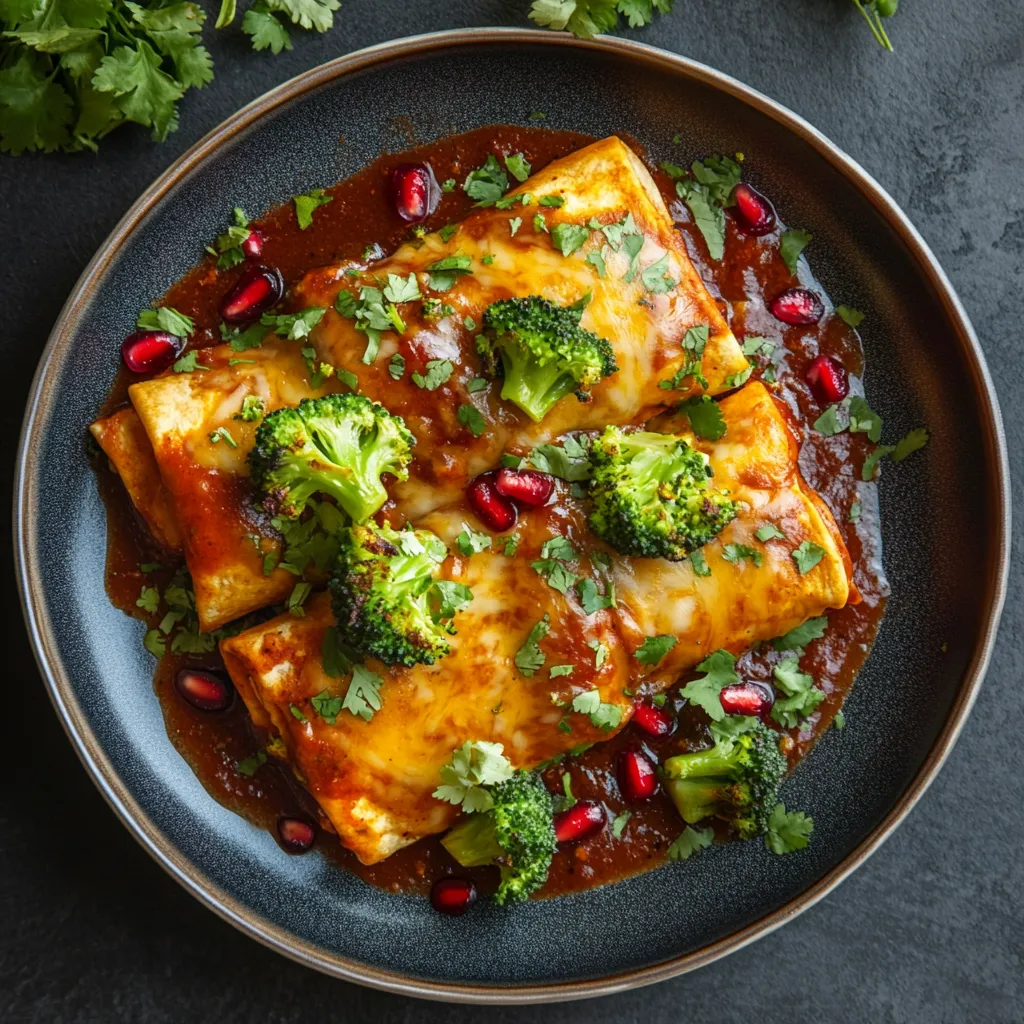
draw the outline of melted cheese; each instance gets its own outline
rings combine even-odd
[[[332,381],[318,391],[310,389],[299,343],[275,341],[246,352],[247,364],[228,365],[235,355],[227,345],[200,351],[199,362],[210,370],[167,375],[132,385],[128,393],[147,437],[175,517],[181,528],[181,541],[194,586],[201,629],[209,631],[254,610],[284,599],[294,586],[295,577],[280,568],[264,576],[263,552],[276,551],[280,545],[265,518],[254,509],[246,459],[259,423],[234,419],[247,395],[260,397],[268,410],[296,404],[304,398],[336,389]],[[217,430],[226,430],[234,441],[214,440]]]
[[[271,724],[285,738],[292,760],[343,840],[366,864],[380,860],[402,846],[450,826],[455,810],[431,798],[441,767],[464,740],[500,741],[515,765],[527,768],[585,741],[608,738],[581,716],[551,702],[571,703],[573,695],[598,687],[602,701],[622,707],[624,725],[631,710],[623,688],[665,686],[721,646],[736,652],[780,634],[829,608],[841,607],[851,595],[849,559],[827,510],[799,479],[796,444],[777,405],[762,385],[753,383],[721,403],[728,430],[721,443],[693,442],[710,456],[717,487],[727,487],[742,504],[738,517],[705,551],[711,577],[695,577],[690,563],[613,557],[618,607],[586,616],[572,590],[563,597],[532,568],[544,539],[555,534],[568,536],[581,555],[578,574],[596,576],[587,552],[606,547],[582,527],[582,512],[567,498],[523,518],[518,554],[511,558],[490,549],[467,558],[450,556],[443,575],[471,586],[474,601],[457,616],[451,654],[430,667],[391,670],[372,662],[368,666],[383,677],[381,710],[367,723],[343,710],[332,727],[312,713],[307,700],[324,690],[343,697],[348,683],[325,676],[319,656],[324,632],[333,621],[325,594],[311,602],[304,620],[284,616],[221,643],[227,666],[257,724]],[[547,662],[532,678],[523,677],[513,659],[538,618],[550,616],[551,633],[539,643]],[[453,551],[464,522],[480,527],[460,509],[436,511],[416,525],[435,531]],[[631,656],[646,636],[672,634],[679,642],[658,666],[646,669]],[[825,552],[820,564],[801,576],[791,554],[804,539],[819,544]],[[721,555],[726,543],[744,543],[763,553],[763,565],[728,563]],[[756,541],[755,530],[770,522],[786,533],[786,540]],[[609,658],[597,671],[591,640],[607,645]],[[550,678],[551,665],[573,664],[571,676]],[[288,704],[302,706],[308,722],[296,722]],[[568,735],[558,725],[564,717],[573,725]]]
[[[712,395],[729,389],[725,378],[746,368],[747,360],[691,263],[655,185],[640,161],[622,141],[612,136],[552,163],[509,194],[533,199],[503,211],[492,207],[473,212],[445,240],[436,232],[362,271],[351,263],[312,271],[297,287],[300,303],[329,309],[312,336],[321,358],[358,376],[362,391],[404,416],[419,442],[411,480],[395,490],[406,514],[414,519],[453,499],[470,478],[493,466],[506,446],[544,443],[570,430],[636,422],[692,392],[695,383],[675,393],[658,387],[693,357],[681,345],[688,329],[701,324],[710,327],[701,365]],[[572,394],[559,401],[539,424],[500,397],[500,381],[470,394],[468,384],[484,374],[474,339],[488,304],[502,298],[536,295],[565,306],[589,296],[581,325],[610,341],[619,370],[594,387],[590,401],[582,403]],[[386,281],[388,275],[416,276],[421,294],[452,306],[455,314],[438,320],[422,316],[422,300],[399,304],[406,329],[401,335],[386,332],[380,355],[368,366],[363,363],[367,336],[332,308],[339,292]],[[629,213],[644,241],[634,262],[624,249],[614,252],[602,231],[592,228],[584,245],[568,257],[555,247],[551,233],[557,225],[617,224]],[[443,294],[429,290],[430,265],[453,254],[470,257],[472,273],[461,274]],[[432,360],[450,360],[455,367],[450,379],[432,392],[417,386],[411,377]],[[654,294],[643,284],[643,272],[663,258],[673,288]],[[472,404],[483,417],[485,431],[476,439],[458,419],[458,408]],[[396,382],[388,372],[389,352],[397,351],[405,358],[406,374]],[[605,276],[587,257],[604,252]],[[540,206],[540,197],[562,198],[562,207]],[[534,226],[535,214],[544,217],[546,230]],[[429,491],[418,485],[425,480],[433,484]],[[522,221],[513,237],[513,220]]]
[[[609,612],[586,616],[576,601],[547,586],[529,565],[540,553],[529,541],[514,559],[490,550],[465,558],[450,556],[443,568],[444,576],[470,586],[475,599],[455,617],[458,633],[450,638],[451,653],[430,666],[390,669],[371,660],[366,664],[383,678],[382,707],[368,723],[343,710],[331,726],[313,712],[308,699],[324,691],[344,697],[348,683],[325,675],[320,655],[324,632],[334,622],[326,594],[312,599],[302,620],[286,615],[221,642],[226,665],[257,724],[271,724],[284,739],[294,763],[345,844],[365,863],[375,863],[406,844],[449,827],[457,810],[432,798],[440,768],[466,739],[500,742],[515,766],[531,766],[581,744],[609,736],[569,709],[574,695],[597,688],[602,702],[616,705],[627,721],[631,702],[623,693],[630,672]],[[530,679],[515,667],[514,657],[534,626],[546,613],[551,632],[539,643],[547,662]],[[463,525],[461,512],[435,512],[419,525],[434,531],[452,546]],[[589,642],[604,643],[609,655],[598,670]],[[550,665],[573,664],[572,676],[548,677]],[[290,711],[291,703],[303,709],[307,722],[299,722]],[[557,727],[563,717],[572,724],[570,733]]]

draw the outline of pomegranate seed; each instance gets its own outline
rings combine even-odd
[[[278,819],[277,830],[282,845],[288,852],[297,854],[307,852],[313,845],[316,833],[315,826],[305,818],[283,816]]]
[[[226,679],[219,674],[195,669],[181,669],[175,678],[175,688],[183,699],[197,709],[208,712],[221,711],[227,708],[231,703],[234,691]]]
[[[742,182],[737,184],[733,192],[735,219],[738,227],[743,233],[754,236],[759,236],[769,233],[776,225],[776,215],[771,203],[751,186]]]
[[[806,381],[820,405],[826,405],[842,401],[849,393],[849,383],[847,371],[841,362],[832,356],[820,354],[810,364],[805,375]]]
[[[137,330],[125,338],[121,348],[122,358],[128,369],[135,373],[155,373],[167,368],[179,357],[185,346],[187,340],[163,331]]]
[[[284,283],[279,271],[259,265],[252,267],[245,271],[222,301],[220,308],[220,315],[225,322],[232,324],[245,324],[253,322],[261,315],[279,302],[284,292]]]
[[[720,691],[720,702],[726,714],[763,717],[771,710],[774,700],[774,695],[770,687],[756,680],[729,685]]]
[[[789,325],[809,325],[817,323],[824,314],[824,305],[816,294],[804,288],[792,288],[783,292],[770,302],[769,309],[775,318]]]
[[[467,489],[467,499],[473,510],[484,525],[496,532],[504,532],[514,526],[517,520],[517,509],[513,503],[498,493],[495,486],[495,473],[489,472],[474,479]]]
[[[390,181],[393,201],[398,215],[404,220],[411,223],[422,222],[437,208],[441,193],[430,165],[402,164],[392,169]]]
[[[507,468],[500,468],[496,474],[494,485],[499,494],[530,507],[537,507],[546,503],[554,491],[554,478],[549,474],[532,470],[514,470]]]
[[[459,916],[465,913],[475,901],[477,895],[475,885],[468,879],[453,877],[441,878],[433,885],[430,896],[430,902],[434,909],[441,913],[453,916]]]
[[[661,737],[669,735],[673,730],[675,723],[673,716],[666,710],[645,702],[639,702],[634,705],[632,721],[641,731],[653,737]]]
[[[579,842],[590,838],[603,829],[606,819],[603,805],[594,801],[587,800],[578,802],[571,807],[555,815],[553,821],[556,839],[559,844]]]
[[[251,229],[249,235],[241,244],[241,248],[245,256],[249,259],[258,259],[262,254],[265,241],[265,235],[258,229]]]
[[[658,787],[658,781],[654,766],[644,754],[633,751],[625,751],[620,757],[618,768],[618,778],[620,790],[628,802],[638,802],[646,800],[653,796]]]

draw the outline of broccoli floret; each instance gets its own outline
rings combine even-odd
[[[684,821],[691,825],[709,816],[715,816],[732,822],[739,836],[745,840],[766,833],[771,812],[777,802],[778,790],[787,768],[786,758],[779,751],[777,734],[760,722],[754,720],[746,732],[731,737],[723,734],[712,748],[669,758],[664,764],[667,791]]]
[[[616,427],[608,427],[592,444],[590,455],[593,471],[590,493],[595,505],[589,519],[590,527],[617,550],[626,555],[681,560],[716,536],[737,514],[736,504],[724,492],[708,490],[708,480],[713,474],[706,457],[675,435],[644,432],[626,433]]]
[[[456,633],[450,618],[473,596],[464,585],[435,580],[433,575],[448,553],[443,541],[430,531],[394,530],[387,525],[379,527],[372,523],[345,528],[339,535],[339,555],[329,584],[334,613],[345,641],[363,655],[370,655],[389,665],[432,664],[450,652],[444,635]]]
[[[581,309],[558,306],[538,296],[493,302],[484,313],[484,331],[477,339],[478,351],[484,359],[487,372],[493,377],[497,375],[500,361],[504,379],[501,397],[515,403],[535,421],[540,421],[557,401],[573,390],[580,401],[588,401],[591,387],[617,370],[612,348],[608,341],[580,327]]]
[[[402,419],[363,396],[355,394],[336,394],[302,400],[297,407],[280,408],[266,416],[258,429],[249,459],[254,483],[262,495],[262,505],[272,514],[297,518],[313,495],[319,493],[333,497],[339,506],[357,522],[365,521],[385,503],[388,494],[379,477],[388,472],[400,480],[408,479],[407,467],[415,440]]]
[[[545,883],[556,846],[551,797],[540,776],[533,772],[519,771],[510,780],[492,786],[493,808],[486,812],[469,815],[452,829],[441,841],[449,853],[464,867],[497,863],[501,869],[501,881],[494,898],[498,905],[525,900]]]

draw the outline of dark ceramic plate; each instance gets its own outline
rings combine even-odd
[[[875,182],[805,122],[733,80],[680,57],[621,40],[574,41],[552,33],[484,30],[419,37],[363,51],[304,74],[242,110],[181,158],[138,200],[88,267],[61,315],[42,359],[28,408],[18,465],[16,536],[27,622],[52,698],[83,761],[112,806],[152,855],[199,899],[252,936],[308,965],[347,979],[427,997],[495,1002],[561,999],[615,991],[693,969],[767,933],[819,899],[877,848],[932,781],[963,724],[987,664],[1005,587],[1009,509],[1006,452],[996,400],[977,340],[947,280],[918,234]],[[869,395],[895,437],[924,422],[934,438],[924,452],[881,480],[885,561],[893,592],[879,638],[848,702],[848,729],[830,735],[789,782],[792,803],[814,813],[816,841],[801,855],[779,858],[756,843],[715,847],[696,860],[592,892],[501,911],[488,907],[461,919],[441,919],[423,899],[384,894],[317,857],[285,858],[272,838],[214,803],[167,740],[138,623],[114,609],[104,595],[105,516],[83,449],[83,435],[118,370],[118,340],[131,329],[135,314],[190,267],[197,240],[217,235],[226,206],[263,210],[299,192],[349,176],[384,151],[408,148],[410,124],[418,142],[496,122],[523,122],[532,110],[545,110],[550,125],[594,134],[629,133],[659,159],[679,154],[669,142],[680,131],[692,153],[745,151],[755,182],[815,236],[815,266],[825,286],[873,313],[863,327]],[[441,99],[424,81],[447,83]]]

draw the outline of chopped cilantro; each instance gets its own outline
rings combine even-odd
[[[849,326],[856,329],[864,319],[865,314],[856,308],[850,306],[839,304],[835,309],[836,314]]]
[[[542,213],[536,213],[533,218],[533,226],[535,231],[548,233],[548,229],[546,219]]]
[[[860,396],[851,396],[849,404],[849,429],[851,433],[861,432],[866,434],[873,443],[877,443],[880,439],[882,430],[882,418],[870,408],[864,398]]]
[[[297,223],[300,229],[304,230],[310,227],[313,221],[313,214],[316,209],[333,201],[333,197],[326,195],[324,189],[314,189],[305,194],[294,196],[293,201],[295,207]]]
[[[592,725],[596,728],[607,730],[617,727],[621,723],[623,712],[621,707],[600,701],[600,691],[596,688],[576,695],[571,703],[573,711],[588,716]]]
[[[371,671],[361,664],[354,664],[352,672],[352,677],[342,705],[344,709],[366,721],[370,721],[374,713],[382,707],[380,688],[383,683],[382,677]]]
[[[506,538],[503,549],[503,554],[507,557],[514,557],[518,549],[519,541],[518,535],[512,535]]]
[[[929,440],[929,432],[924,428],[916,428],[899,440],[894,448],[891,458],[894,463],[898,463],[914,452],[923,448]]]
[[[308,719],[303,711],[295,703],[289,703],[289,711],[296,720],[302,723],[307,723]]]
[[[522,223],[522,217],[515,217],[510,219],[509,224],[510,234],[513,238],[518,231]]]
[[[487,378],[480,377],[472,379],[468,382],[466,389],[469,394],[477,393],[484,390],[488,387],[490,382]]]
[[[210,442],[215,444],[222,441],[228,446],[232,448],[238,448],[237,442],[235,441],[227,427],[219,427],[209,433],[209,438]]]
[[[702,549],[695,549],[689,556],[694,573],[700,577],[711,577],[711,572]]]
[[[508,187],[508,177],[493,154],[489,154],[483,166],[472,171],[468,175],[463,184],[463,189],[469,197],[476,200],[478,206],[490,206],[495,204],[504,194]]]
[[[438,232],[442,242],[448,242],[451,238],[458,230],[458,225],[453,223],[449,223],[440,228]]]
[[[604,252],[607,248],[606,245],[602,251],[594,250],[589,253],[586,258],[586,262],[594,266],[598,274],[599,278],[603,279],[607,277],[607,271],[606,260]]]
[[[726,425],[725,420],[717,403],[707,395],[699,395],[686,400],[679,407],[679,411],[687,416],[692,430],[697,437],[707,440],[718,440],[726,433]]]
[[[311,704],[315,713],[330,725],[336,724],[336,718],[342,709],[344,701],[342,697],[333,696],[325,689],[311,698]]]
[[[774,649],[778,651],[793,650],[803,650],[810,642],[823,636],[828,624],[828,617],[822,616],[809,619],[776,639],[772,642]]]
[[[549,634],[549,617],[546,613],[543,618],[534,625],[524,643],[517,652],[514,659],[515,664],[521,673],[528,678],[532,677],[536,671],[546,663],[546,657],[539,647],[539,641]]]
[[[586,243],[590,236],[590,229],[582,225],[567,223],[559,223],[551,231],[551,238],[552,244],[565,257],[572,255]]]
[[[603,609],[616,606],[613,586],[609,582],[606,594],[601,594],[594,579],[587,578],[577,581],[576,588],[584,611],[587,615],[591,615]]]
[[[679,283],[670,276],[669,269],[669,255],[666,251],[662,257],[642,271],[641,280],[644,287],[650,292],[656,294],[668,292]]]
[[[727,651],[720,649],[707,657],[697,667],[697,671],[704,673],[702,677],[693,680],[680,690],[681,695],[704,709],[711,719],[718,722],[726,716],[719,696],[722,689],[739,681],[739,676],[735,669],[736,657]]]
[[[463,528],[456,540],[456,544],[461,554],[467,557],[490,548],[492,544],[492,539],[489,535],[477,532],[463,522]]]
[[[860,520],[862,512],[862,503],[859,501],[854,501],[851,504],[848,516],[848,522],[854,523]]]
[[[773,719],[785,728],[793,728],[804,718],[811,714],[825,698],[824,692],[815,688],[812,675],[799,671],[799,664],[796,658],[791,657],[783,660],[776,665],[773,672],[774,681],[786,696],[774,702],[771,713]]]
[[[808,541],[803,541],[792,553],[792,557],[801,575],[806,574],[821,561],[825,553],[824,549],[815,543]]]
[[[813,237],[809,232],[801,229],[790,229],[782,233],[780,237],[780,254],[791,274],[795,274],[799,257],[805,247],[809,244]]]
[[[600,669],[607,659],[610,653],[608,648],[602,641],[596,640],[590,640],[587,645],[595,652],[595,669]]]
[[[565,665],[555,665],[550,668],[549,672],[549,676],[553,678],[569,676],[573,673],[575,666],[570,664]]]
[[[137,318],[137,327],[146,330],[162,331],[185,339],[194,332],[194,321],[190,318],[171,307],[158,307],[160,308],[143,310]]]
[[[877,467],[880,461],[895,451],[895,446],[879,445],[866,457],[862,469],[861,479],[868,482],[874,479]]]
[[[453,364],[448,360],[429,360],[426,365],[427,374],[423,375],[413,372],[411,378],[418,387],[431,391],[435,390],[443,384],[448,381],[454,369]]]
[[[159,604],[160,597],[159,590],[155,587],[145,586],[141,588],[139,597],[136,602],[136,605],[148,613],[153,614],[157,611]]]
[[[714,835],[713,829],[709,828],[700,831],[696,830],[691,826],[687,826],[668,848],[669,860],[678,861],[686,860],[694,854],[711,846]]]
[[[621,838],[632,812],[627,810],[621,813],[614,818],[612,824],[612,833],[615,838]]]
[[[387,284],[383,290],[384,297],[393,303],[398,303],[412,301],[422,298],[417,279],[415,273],[410,273],[406,279],[390,272],[387,276]]]
[[[569,482],[591,479],[592,473],[592,465],[589,459],[587,450],[579,440],[568,435],[562,438],[563,443],[561,447],[551,444],[540,445],[532,450],[529,461],[539,471],[548,473]]]
[[[764,542],[773,539],[781,539],[785,540],[786,536],[775,524],[769,523],[761,527],[755,532],[755,536],[759,541]]]
[[[491,809],[494,802],[488,787],[509,780],[514,772],[513,766],[503,754],[503,744],[468,740],[454,751],[449,762],[440,769],[441,784],[433,793],[434,798],[459,806],[467,813],[481,813]]]
[[[251,777],[255,775],[259,768],[267,762],[267,755],[262,749],[254,755],[236,762],[235,769],[238,774],[247,777]]]
[[[531,172],[531,165],[522,153],[516,153],[504,158],[504,162],[508,171],[514,178],[520,182],[524,182],[529,176]]]
[[[429,275],[428,283],[431,289],[440,292],[446,292],[452,287],[458,277],[471,273],[471,258],[463,254],[455,254],[432,263],[426,268]]]
[[[173,372],[178,373],[193,372],[197,370],[209,370],[209,367],[198,363],[198,350],[192,350],[184,355],[175,362],[172,367]]]
[[[669,651],[677,645],[677,638],[669,635],[647,636],[642,644],[635,650],[633,656],[640,664],[653,666],[659,663]]]
[[[450,193],[454,191],[457,183],[455,178],[448,178],[441,184],[442,191],[446,193]]]
[[[724,253],[725,237],[725,223],[724,208],[732,203],[731,196],[732,190],[741,179],[741,171],[738,163],[730,158],[711,156],[702,161],[696,161],[690,166],[695,179],[684,179],[677,181],[676,190],[689,209],[707,245],[710,257],[716,261],[721,260]]]
[[[474,437],[478,437],[484,432],[486,425],[484,418],[474,405],[467,404],[463,404],[458,407],[457,414],[458,422],[469,429]]]
[[[401,354],[396,352],[391,358],[388,365],[389,374],[394,380],[398,380],[402,378],[405,372],[405,359]]]
[[[766,838],[766,846],[772,853],[783,854],[806,848],[813,830],[813,818],[799,811],[787,812],[783,803],[777,803],[771,813]]]

